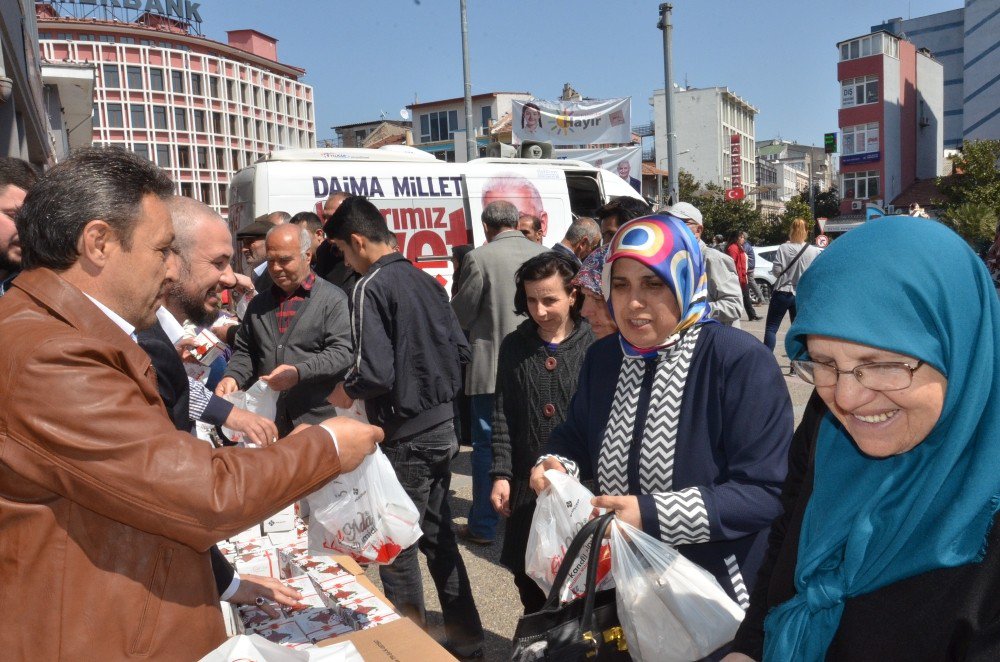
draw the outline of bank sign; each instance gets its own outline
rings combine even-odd
[[[91,8],[103,8],[106,14],[112,18],[121,18],[115,15],[115,9],[130,10],[143,13],[147,12],[177,19],[187,22],[199,24],[203,21],[199,11],[200,3],[187,0],[75,0],[76,9],[79,14],[76,18],[91,18]],[[60,2],[59,5],[65,6],[65,2]]]

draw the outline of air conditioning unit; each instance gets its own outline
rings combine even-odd
[[[852,201],[851,206],[852,211],[859,211],[863,209],[863,201],[859,201],[855,200],[857,201]]]

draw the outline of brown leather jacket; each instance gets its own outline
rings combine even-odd
[[[223,642],[225,635],[208,550],[216,541],[237,533],[310,492],[339,473],[340,462],[327,432],[315,426],[265,449],[217,449],[174,428],[158,396],[153,369],[147,354],[77,289],[50,270],[38,269],[22,273],[0,302],[0,658],[7,660],[196,660]]]

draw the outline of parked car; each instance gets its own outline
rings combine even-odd
[[[751,301],[754,305],[758,305],[768,303],[770,298],[773,285],[775,281],[775,277],[772,273],[773,261],[776,255],[779,246],[770,246],[754,247],[755,259],[755,264],[753,276],[760,290],[763,297],[763,301],[759,301],[752,289],[750,293]]]

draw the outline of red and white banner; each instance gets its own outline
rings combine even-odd
[[[731,182],[731,188],[738,188],[742,187],[742,174],[741,151],[741,136],[735,132],[730,138]]]

